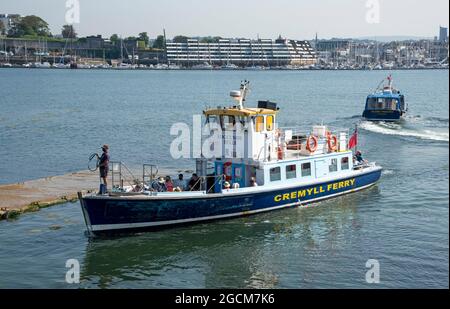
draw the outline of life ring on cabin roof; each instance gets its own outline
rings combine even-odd
[[[327,141],[328,149],[332,151],[336,151],[338,147],[338,140],[336,136],[331,134],[327,136]]]
[[[307,139],[306,145],[306,149],[311,153],[315,152],[317,150],[318,144],[318,140],[316,136],[310,135]],[[311,139],[313,142],[313,146],[311,146]]]

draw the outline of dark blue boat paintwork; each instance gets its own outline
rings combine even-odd
[[[99,225],[127,224],[153,222],[158,222],[215,216],[235,214],[240,216],[244,212],[262,210],[273,207],[284,205],[288,206],[303,205],[312,200],[324,199],[336,194],[342,194],[363,187],[368,186],[378,181],[381,175],[381,169],[364,174],[360,174],[354,177],[319,183],[312,185],[289,188],[266,192],[250,193],[239,195],[214,194],[184,199],[141,199],[119,198],[101,199],[93,197],[84,197],[82,205],[92,226]],[[329,185],[340,182],[354,179],[354,184],[349,187],[326,190]],[[294,192],[298,192],[304,190],[313,192],[315,187],[316,194],[307,194],[299,199],[290,197],[295,196]],[[289,199],[280,199],[280,196],[286,198],[289,194]]]
[[[402,116],[402,112],[398,110],[365,110],[363,113],[363,117],[370,120],[399,120]]]

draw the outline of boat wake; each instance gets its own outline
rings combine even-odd
[[[441,125],[446,123],[444,119],[440,119],[440,125],[436,125],[436,120],[432,118],[423,119],[418,116],[413,116],[404,120],[409,124],[381,122],[361,121],[360,127],[365,130],[380,134],[408,137],[445,142],[449,142],[448,121],[446,127]]]
[[[383,170],[382,173],[382,175],[386,175],[384,176],[389,175],[393,175],[394,173],[394,171],[392,170]]]

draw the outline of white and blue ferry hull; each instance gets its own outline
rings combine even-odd
[[[366,169],[352,171],[335,179],[330,178],[302,184],[293,184],[276,187],[257,187],[241,189],[237,192],[228,191],[221,193],[207,194],[203,192],[195,192],[188,196],[182,193],[159,194],[155,196],[101,196],[95,195],[81,197],[81,205],[88,231],[93,234],[100,234],[110,232],[126,232],[141,229],[153,229],[242,216],[291,207],[300,206],[357,191],[367,188],[375,184],[380,179],[382,167],[374,166]]]

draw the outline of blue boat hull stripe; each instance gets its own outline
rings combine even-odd
[[[132,196],[128,197],[98,196],[97,195],[84,197],[85,200],[111,200],[118,201],[116,200],[131,201],[142,201],[146,200],[151,201],[160,199],[167,200],[183,200],[187,198],[192,199],[212,199],[220,197],[237,197],[250,194],[269,193],[273,192],[276,190],[286,190],[299,188],[299,186],[320,185],[325,184],[332,181],[333,182],[355,177],[360,177],[371,174],[376,172],[380,172],[383,168],[376,166],[366,169],[368,170],[362,170],[352,171],[351,173],[345,174],[335,178],[326,178],[320,179],[321,181],[314,180],[302,183],[297,183],[287,184],[283,186],[267,186],[255,187],[255,191],[248,191],[234,192],[231,194],[223,193],[201,194],[197,194],[194,196],[179,196],[175,195],[169,196],[138,196],[140,197]]]
[[[221,215],[202,217],[184,219],[163,221],[151,222],[128,223],[114,224],[95,225],[91,225],[91,230],[95,232],[96,231],[101,231],[116,230],[136,228],[140,228],[162,226],[166,226],[187,223],[212,220],[226,218],[237,217],[252,214],[260,213],[279,209],[292,207],[297,205],[308,204],[322,200],[327,199],[338,196],[365,189],[376,184],[376,182],[363,186],[345,191],[316,198],[309,199],[303,203],[301,201],[277,206],[259,209]],[[83,209],[85,207],[82,205]]]

